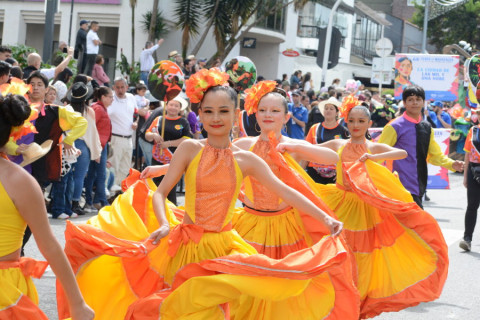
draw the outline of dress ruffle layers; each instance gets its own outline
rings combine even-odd
[[[396,311],[425,302],[437,299],[440,295],[448,273],[448,249],[439,226],[432,216],[417,206],[409,193],[402,185],[398,178],[383,166],[369,160],[364,163],[355,160],[367,151],[365,146],[348,143],[340,153],[342,163],[337,164],[337,185],[317,185],[323,199],[343,223],[347,242],[354,253],[358,268],[358,287],[361,298],[361,318],[370,318],[387,311]]]
[[[257,253],[255,249],[244,241],[231,226],[235,201],[242,181],[241,172],[229,149],[214,149],[207,144],[197,155],[189,166],[186,173],[186,208],[184,212],[170,206],[167,215],[172,231],[156,246],[145,240],[158,226],[152,207],[151,197],[155,188],[141,180],[135,183],[109,207],[104,209],[86,225],[67,224],[65,251],[72,265],[78,282],[86,301],[95,311],[98,319],[215,319],[289,319],[276,310],[266,309],[263,315],[254,314],[238,305],[238,301],[245,296],[257,297],[266,301],[281,301],[305,292],[314,278],[322,276],[328,270],[343,264],[348,257],[343,242],[337,238],[326,237],[311,248],[294,253],[278,261]],[[58,304],[60,315],[68,315],[68,308],[60,292]],[[178,217],[187,215],[194,224],[179,223]],[[322,301],[305,299],[305,305],[321,305]],[[302,315],[303,309],[295,311],[300,319],[310,319]]]
[[[234,227],[244,240],[254,247],[258,252],[275,259],[281,259],[294,252],[308,248],[329,234],[329,230],[320,222],[309,215],[290,207],[277,211],[282,200],[253,178],[246,177],[240,198],[245,202],[246,198],[253,207],[236,208],[232,223]],[[251,304],[251,309],[258,308],[258,314],[266,308],[279,311],[285,315],[295,310],[307,310],[311,307],[304,319],[359,319],[359,296],[354,284],[353,277],[356,273],[356,269],[352,268],[351,258],[339,267],[330,269],[327,273],[313,279],[308,289],[300,295],[281,302],[270,303],[247,298],[241,299],[240,304],[245,305]],[[335,215],[320,198],[314,182],[288,153],[280,154],[276,149],[277,143],[273,137],[270,141],[257,140],[251,150],[266,162],[274,174],[281,180],[307,197],[320,208],[335,218]],[[318,305],[308,303],[314,300],[323,302]],[[293,319],[297,318],[294,313],[286,317]],[[235,319],[246,319],[240,316]]]
[[[25,319],[45,320],[48,317],[38,308],[38,295],[31,277],[40,278],[43,274],[49,263],[43,261],[39,261],[29,258],[22,258],[18,261],[0,261],[0,320]]]

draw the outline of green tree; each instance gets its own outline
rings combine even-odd
[[[161,19],[161,13],[160,15],[160,19],[159,19],[158,10],[158,6],[159,0],[154,0],[153,3],[153,7],[151,12],[149,28],[148,33],[148,40],[152,42],[153,42],[156,37],[157,31],[157,20]],[[153,13],[157,13],[158,14],[153,14]]]
[[[191,0],[175,0],[176,6],[175,13],[177,20],[177,27],[183,31],[182,38],[182,55],[186,56],[190,40],[199,34],[199,25],[202,20],[206,22],[204,31],[192,53],[196,54],[203,44],[207,34],[212,27],[217,49],[217,52],[210,58],[209,63],[218,57],[222,60],[234,47],[252,27],[266,19],[274,13],[284,9],[290,5],[294,5],[296,10],[302,8],[309,0],[200,0],[195,1]]]
[[[457,7],[433,19],[428,22],[427,35],[430,44],[434,45],[439,51],[446,45],[458,43],[459,41],[464,40],[474,45],[479,43],[480,39],[480,35],[477,31],[477,26],[480,25],[480,0],[470,0],[463,5]],[[424,7],[422,6],[416,5],[416,10],[412,18],[412,22],[423,29],[424,13]]]
[[[157,18],[153,19],[152,11],[148,11],[146,14],[142,15],[143,19],[141,22],[143,30],[144,31],[149,33],[151,29],[151,24],[153,20],[155,20],[155,28],[153,28],[153,32],[151,36],[150,37],[150,33],[149,36],[148,40],[154,42],[155,39],[159,39],[169,31],[166,24],[161,12],[157,12]]]

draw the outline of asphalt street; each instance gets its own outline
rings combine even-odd
[[[472,246],[472,252],[468,253],[464,252],[457,246],[463,235],[464,215],[467,203],[466,196],[466,190],[463,186],[463,176],[459,174],[449,174],[451,190],[429,190],[428,195],[431,200],[424,203],[425,209],[435,217],[441,228],[449,248],[450,265],[448,277],[441,297],[435,301],[418,305],[395,313],[386,313],[374,318],[381,320],[409,320],[413,319],[430,320],[456,319],[473,320],[480,319],[480,248],[479,233],[477,229]],[[55,292],[55,276],[49,268],[42,279],[35,280],[40,299],[40,306],[50,319],[57,319]],[[51,220],[51,225],[55,234],[63,246],[64,236],[65,221]],[[36,246],[35,241],[31,240],[25,250],[27,255],[42,260],[43,259]],[[72,220],[76,223],[84,223],[92,214]],[[183,203],[183,197],[179,197],[179,203]]]

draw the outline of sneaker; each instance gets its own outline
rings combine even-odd
[[[70,218],[70,217],[69,215],[65,213],[61,213],[60,215],[55,218],[58,219],[64,220]]]
[[[110,198],[111,195],[109,190],[107,189],[109,188],[105,188],[105,194],[107,199]]]
[[[100,203],[94,203],[93,206],[96,210],[97,208],[97,211],[100,211],[103,207],[104,206]]]
[[[78,218],[79,215],[77,213],[73,212],[70,216],[70,218]]]
[[[459,247],[462,249],[468,252],[472,251],[471,250],[471,241],[462,240],[461,242],[460,240]]]
[[[78,201],[72,201],[72,211],[78,215],[85,215],[85,213],[81,207],[80,206]]]
[[[113,185],[110,189],[110,192],[114,193],[117,192],[122,191],[122,188],[121,187],[117,185]]]
[[[84,208],[83,209],[84,212],[87,213],[97,213],[98,211],[93,205],[89,204],[85,204]]]

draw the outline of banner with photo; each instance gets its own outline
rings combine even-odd
[[[421,86],[425,90],[426,100],[453,101],[458,100],[459,55],[427,54],[396,54],[395,59],[395,99],[402,99],[403,90],[408,86],[413,84]]]
[[[449,183],[448,170],[442,167],[432,165],[428,163],[428,170],[427,189],[450,189]],[[451,129],[434,129],[434,136],[435,140],[438,144],[445,155],[449,154],[450,133]],[[372,138],[372,141],[378,141],[381,134],[383,128],[370,128],[369,132]]]

